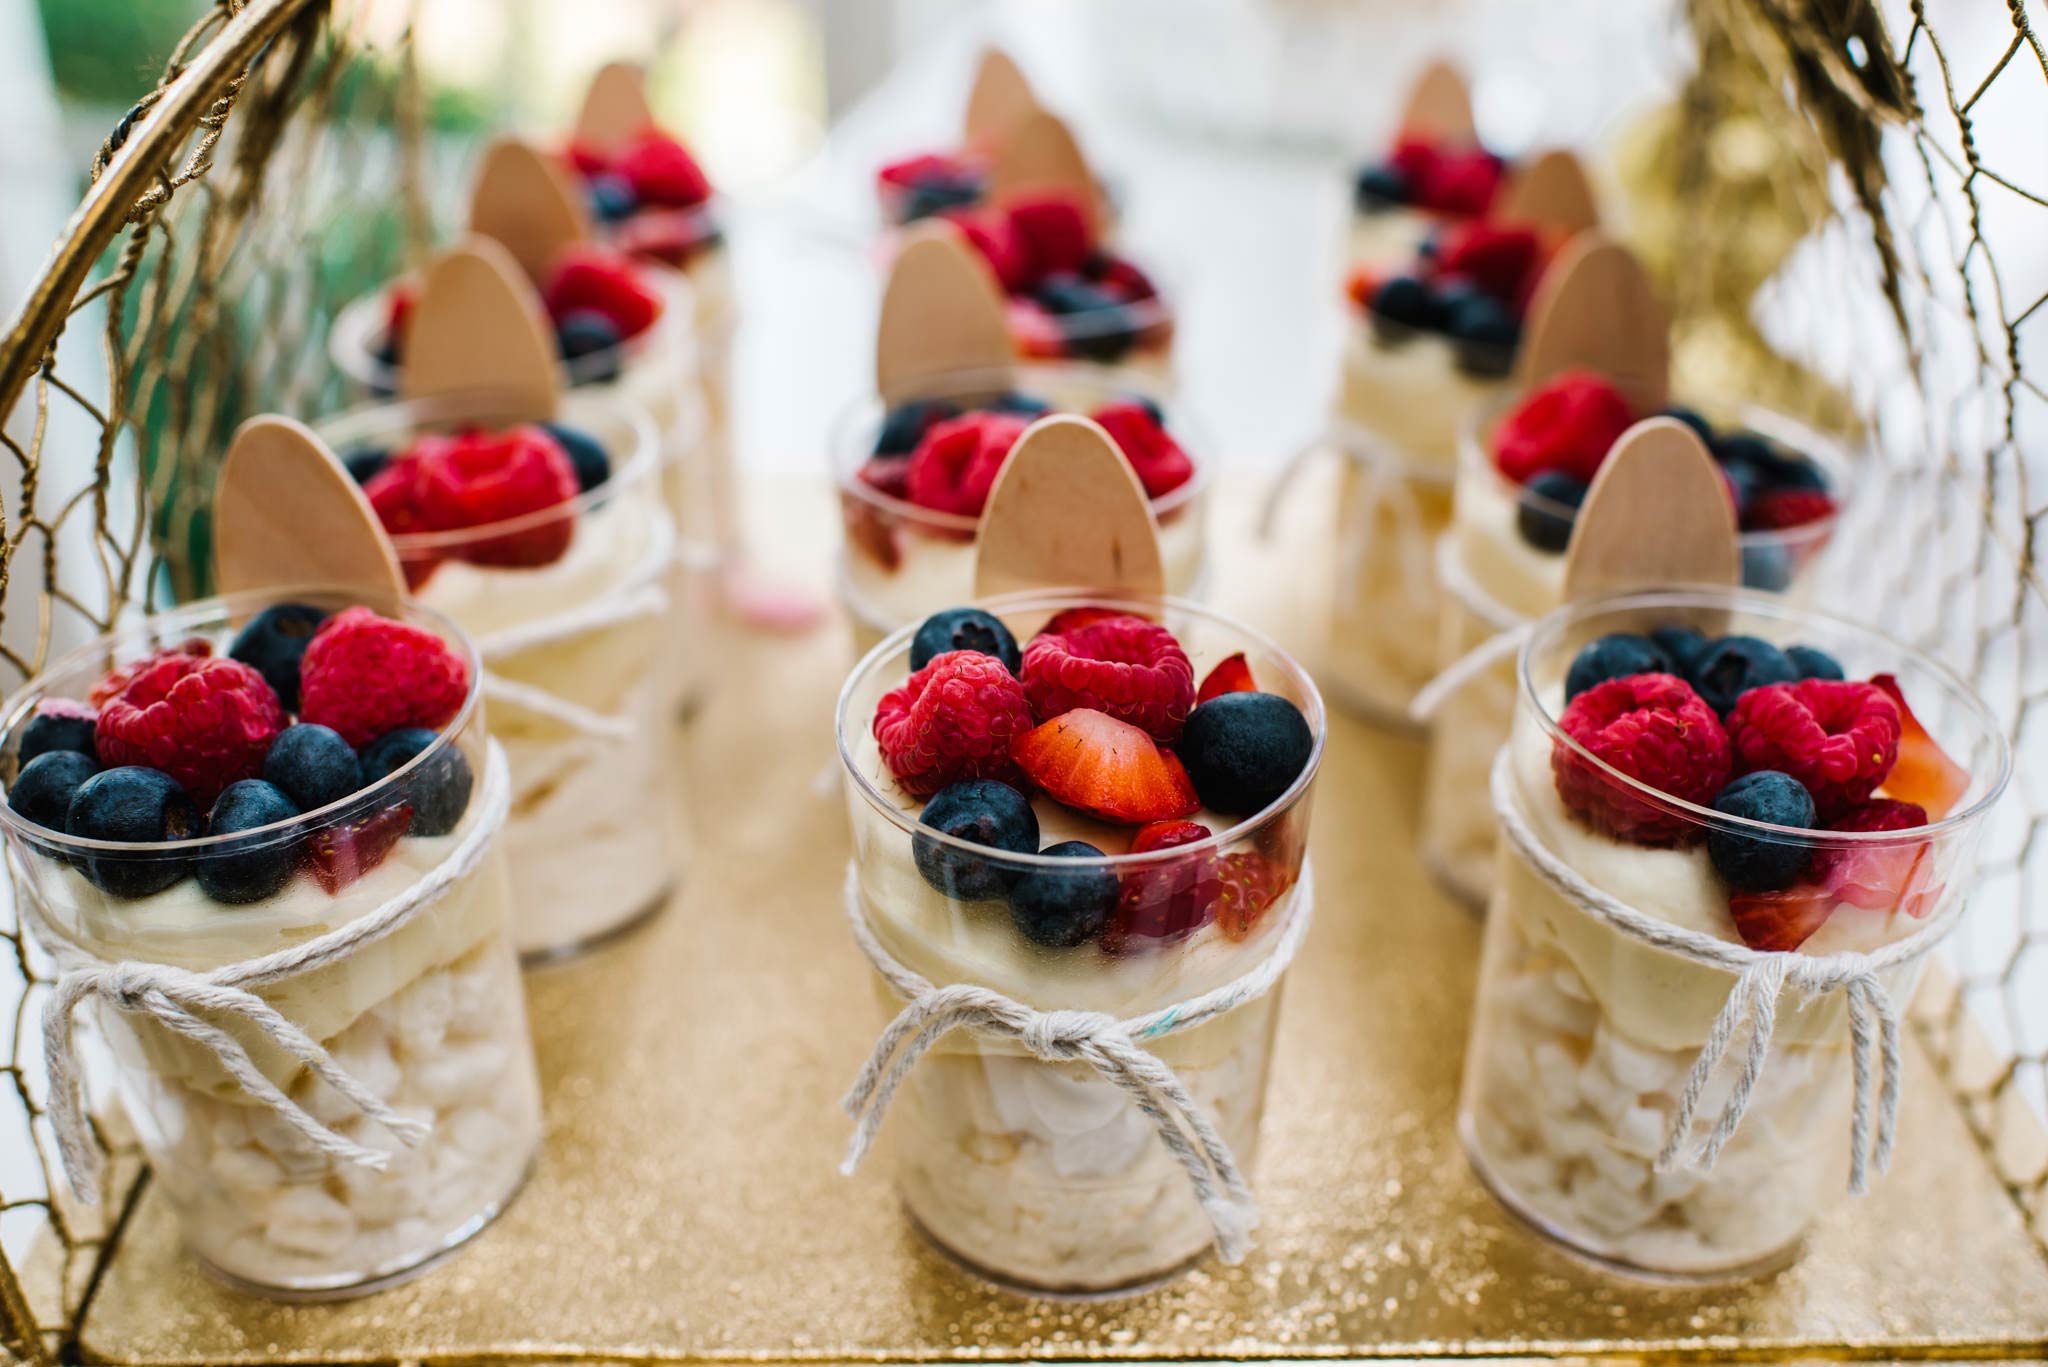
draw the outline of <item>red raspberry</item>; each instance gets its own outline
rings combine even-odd
[[[611,321],[621,337],[635,337],[653,324],[663,308],[663,298],[642,279],[641,271],[624,255],[600,248],[578,246],[566,250],[555,263],[543,294],[550,315],[558,320],[575,311],[588,309],[602,314]]]
[[[1685,681],[1666,673],[1645,673],[1607,680],[1573,698],[1558,721],[1562,731],[1588,753],[1623,774],[1669,796],[1702,805],[1710,803],[1731,777],[1731,742],[1716,715]],[[1553,747],[1552,767],[1557,789],[1566,807],[1606,834],[1646,846],[1691,844],[1702,833],[1697,824],[1621,784],[1561,741]]]
[[[1502,474],[1519,485],[1548,470],[1561,470],[1583,483],[1591,483],[1611,447],[1634,420],[1627,398],[1607,380],[1588,372],[1569,372],[1559,375],[1530,394],[1502,419],[1493,436],[1495,462]]]
[[[967,170],[967,164],[959,158],[944,153],[926,152],[915,154],[884,164],[876,174],[881,183],[908,189],[928,180],[951,180],[961,177]]]
[[[236,660],[174,653],[160,657],[134,675],[125,688],[101,709],[94,738],[102,766],[137,765],[156,768],[172,776],[203,809],[231,782],[258,776],[271,742],[286,724],[285,712],[274,690],[253,667]]]
[[[1032,268],[1030,255],[1007,217],[995,213],[961,210],[940,215],[944,220],[953,223],[989,264],[1006,294],[1015,294],[1029,290],[1032,280]]]
[[[573,168],[583,177],[592,177],[612,169],[613,161],[610,154],[600,149],[572,141],[564,148],[564,156]]]
[[[872,726],[884,760],[901,787],[912,796],[927,797],[956,782],[977,777],[1016,782],[1018,769],[1011,756],[1012,742],[1035,726],[1020,683],[996,657],[963,650],[940,654],[879,701]]]
[[[910,501],[919,506],[969,517],[980,516],[1000,467],[1030,422],[1024,416],[976,411],[935,425],[928,430],[909,459],[904,486]]]
[[[1416,201],[1423,207],[1441,213],[1466,217],[1478,217],[1486,214],[1491,207],[1503,180],[1503,166],[1499,159],[1487,152],[1477,149],[1439,157],[1419,182],[1411,182],[1416,188]]]
[[[469,679],[466,661],[436,634],[422,628],[386,618],[359,604],[332,616],[312,638],[301,661],[301,721],[329,726],[355,747],[402,726],[439,730],[455,717],[468,693]]]
[[[1151,409],[1139,402],[1121,401],[1100,407],[1090,417],[1104,428],[1132,465],[1149,497],[1157,500],[1185,483],[1194,476],[1194,463],[1155,418]]]
[[[1812,794],[1819,819],[1827,823],[1865,802],[1890,772],[1898,756],[1902,728],[1898,707],[1881,690],[1869,683],[1810,678],[1796,683],[1767,685],[1742,693],[1726,723],[1739,771],[1780,770],[1801,782]]]
[[[709,198],[711,189],[707,178],[691,154],[676,140],[657,130],[650,130],[626,148],[617,159],[616,170],[632,187],[639,202],[646,205],[676,208],[694,207]]]
[[[1397,141],[1387,160],[1407,184],[1414,202],[1420,204],[1421,189],[1435,174],[1445,154],[1432,139],[1414,135],[1404,135]]]
[[[413,488],[416,507],[434,531],[482,528],[523,518],[523,524],[500,535],[480,539],[463,547],[461,557],[476,564],[532,568],[552,563],[566,552],[576,531],[573,502],[581,491],[572,462],[556,440],[540,427],[522,426],[497,432],[474,431],[431,445],[418,459]]]
[[[88,702],[95,711],[121,693],[137,676],[165,659],[180,656],[204,658],[212,655],[212,643],[204,638],[192,638],[125,666],[112,669],[92,686],[88,693]]]
[[[1134,868],[1121,877],[1117,910],[1099,940],[1106,953],[1120,954],[1142,947],[1138,942],[1154,945],[1182,940],[1212,920],[1222,889],[1216,853],[1211,851]],[[1161,820],[1144,825],[1135,833],[1129,851],[1135,854],[1173,848],[1208,839],[1213,832],[1201,824],[1184,820]]]
[[[1072,194],[1052,193],[1017,197],[1007,203],[1006,210],[1013,238],[1026,258],[1029,277],[1035,281],[1060,273],[1079,273],[1093,255],[1094,243],[1088,220],[1080,202]]]
[[[420,485],[425,453],[449,442],[444,437],[422,437],[411,448],[395,457],[364,485],[364,494],[385,530],[394,537],[422,534],[434,530],[423,504]],[[415,546],[400,549],[401,566],[409,588],[416,591],[430,578],[441,558],[438,552]]]
[[[1142,729],[1164,745],[1177,740],[1194,705],[1195,688],[1192,664],[1169,630],[1134,616],[1112,616],[1063,633],[1042,632],[1027,645],[1021,662],[1024,687],[1036,716],[1051,718],[1081,708],[1097,710]]]
[[[1827,493],[1810,489],[1779,489],[1758,494],[1744,510],[1743,525],[1746,530],[1774,531],[1798,527],[1824,519],[1834,513],[1837,505]]]
[[[1481,222],[1458,224],[1445,232],[1434,266],[1436,274],[1462,277],[1493,298],[1511,303],[1520,297],[1524,283],[1537,266],[1542,247],[1536,233],[1529,228],[1497,226]]]

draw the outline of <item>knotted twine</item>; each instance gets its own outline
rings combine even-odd
[[[1866,1192],[1872,1164],[1880,1174],[1888,1170],[1894,1144],[1901,1072],[1898,1011],[1878,975],[1923,957],[1944,939],[1959,918],[1962,898],[1952,899],[1918,931],[1867,954],[1851,951],[1825,955],[1757,951],[1648,916],[1595,886],[1548,849],[1531,829],[1515,788],[1511,748],[1501,747],[1491,775],[1492,797],[1503,833],[1526,862],[1552,889],[1601,922],[1637,941],[1734,972],[1736,979],[1691,1070],[1656,1161],[1657,1171],[1671,1171],[1684,1162],[1708,1172],[1741,1122],[1769,1056],[1780,996],[1787,986],[1808,1000],[1838,991],[1846,997],[1854,1089],[1849,1190],[1858,1196]],[[1732,1089],[1710,1132],[1687,1154],[1684,1150],[1707,1089],[1739,1034],[1747,1030],[1749,1039]],[[1879,1079],[1874,1093],[1870,1054],[1875,1051]]]
[[[399,1114],[336,1064],[325,1049],[254,990],[335,963],[403,928],[477,867],[509,810],[510,786],[504,754],[494,740],[488,747],[478,815],[468,832],[438,865],[368,914],[293,948],[201,972],[151,962],[101,960],[50,926],[32,897],[20,899],[62,972],[44,1009],[45,1060],[50,1082],[50,1113],[62,1161],[74,1193],[88,1205],[99,1200],[102,1155],[91,1139],[74,1036],[76,1008],[89,998],[128,1015],[143,1016],[207,1049],[236,1083],[327,1157],[382,1171],[389,1165],[389,1154],[357,1144],[310,1115],[264,1075],[237,1037],[206,1019],[209,1014],[237,1018],[285,1051],[409,1148],[427,1138],[432,1126]]]
[[[1286,927],[1268,955],[1247,974],[1193,998],[1124,1021],[1102,1012],[1067,1010],[1040,1011],[993,990],[966,983],[938,987],[888,954],[866,923],[856,865],[849,863],[844,890],[845,909],[858,947],[906,1005],[883,1032],[842,1105],[856,1126],[840,1171],[851,1176],[872,1145],[897,1090],[921,1057],[955,1028],[1020,1043],[1034,1058],[1051,1063],[1081,1061],[1124,1092],[1153,1124],[1163,1144],[1184,1169],[1198,1201],[1216,1233],[1219,1257],[1235,1266],[1247,1253],[1258,1218],[1256,1201],[1229,1146],[1171,1069],[1139,1043],[1196,1028],[1268,993],[1290,965],[1313,920],[1311,868],[1303,863]]]

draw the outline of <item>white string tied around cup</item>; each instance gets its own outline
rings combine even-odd
[[[1040,1011],[997,992],[968,983],[938,987],[891,956],[867,925],[856,866],[848,865],[844,903],[857,945],[906,1005],[883,1032],[842,1105],[857,1124],[840,1171],[851,1176],[872,1145],[897,1090],[921,1057],[955,1028],[1018,1042],[1034,1057],[1046,1062],[1083,1062],[1125,1093],[1154,1126],[1163,1144],[1185,1171],[1198,1201],[1216,1233],[1219,1257],[1235,1266],[1247,1253],[1258,1218],[1256,1201],[1227,1142],[1167,1065],[1138,1043],[1192,1029],[1268,993],[1290,965],[1313,919],[1311,869],[1302,867],[1288,921],[1273,949],[1248,973],[1196,997],[1124,1021],[1105,1013],[1067,1010]]]
[[[1492,797],[1504,835],[1533,870],[1556,891],[1598,919],[1641,942],[1730,970],[1737,977],[1691,1070],[1656,1161],[1657,1171],[1670,1171],[1684,1163],[1708,1172],[1740,1124],[1768,1060],[1780,994],[1789,985],[1808,1001],[1840,990],[1846,999],[1853,1081],[1849,1190],[1858,1196],[1867,1190],[1872,1166],[1880,1174],[1888,1170],[1895,1142],[1902,1065],[1898,1011],[1879,975],[1928,954],[1959,920],[1962,899],[1952,899],[1919,930],[1869,953],[1845,952],[1828,955],[1760,951],[1683,928],[1645,914],[1595,886],[1548,849],[1532,830],[1515,791],[1511,747],[1504,746],[1496,757],[1491,776]],[[1689,1153],[1685,1151],[1696,1113],[1737,1036],[1746,1028],[1749,1036],[1739,1072],[1713,1128]],[[1874,1088],[1870,1053],[1877,1053],[1879,1079]]]
[[[389,1165],[389,1154],[355,1143],[309,1114],[267,1077],[234,1034],[204,1018],[208,1013],[238,1019],[294,1058],[407,1147],[416,1146],[431,1133],[431,1126],[399,1114],[339,1066],[321,1045],[253,990],[335,963],[406,925],[477,867],[509,809],[510,785],[502,750],[490,742],[477,817],[467,834],[439,864],[373,911],[327,933],[283,951],[201,972],[151,962],[102,960],[86,952],[48,924],[30,898],[21,899],[62,972],[43,1011],[45,1061],[50,1083],[50,1114],[62,1161],[74,1193],[88,1205],[99,1200],[102,1155],[92,1140],[75,1040],[77,1006],[91,998],[124,1013],[147,1018],[210,1051],[234,1082],[327,1157],[381,1171]]]

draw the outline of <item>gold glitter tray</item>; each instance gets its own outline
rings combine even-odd
[[[841,796],[817,783],[831,756],[830,708],[849,656],[842,630],[741,641],[720,652],[732,678],[680,746],[698,780],[695,865],[678,905],[637,937],[529,981],[548,1104],[548,1142],[536,1178],[508,1212],[458,1257],[407,1286],[339,1306],[274,1306],[215,1286],[180,1252],[168,1208],[146,1190],[83,1320],[87,1359],[142,1364],[556,1361],[1346,1358],[1531,1355],[1799,1359],[2048,1356],[2048,1266],[1916,1045],[1896,1163],[1875,1195],[1837,1211],[1791,1270],[1757,1282],[1703,1289],[1619,1280],[1559,1252],[1499,1209],[1471,1174],[1452,1129],[1479,925],[1436,892],[1414,857],[1419,748],[1337,719],[1313,820],[1321,917],[1288,988],[1257,1177],[1265,1214],[1260,1247],[1240,1269],[1205,1264],[1172,1285],[1119,1303],[1044,1303],[989,1289],[924,1244],[899,1213],[882,1161],[849,1180],[836,1173],[848,1126],[835,1106],[880,1025],[869,977],[842,928],[839,889],[848,840]],[[1244,524],[1256,491],[1224,484],[1214,538],[1219,602],[1294,641],[1312,640],[1320,605],[1300,595],[1298,566],[1320,562],[1301,539],[1261,549]],[[791,478],[752,487],[771,572],[825,587],[836,514],[827,489]]]

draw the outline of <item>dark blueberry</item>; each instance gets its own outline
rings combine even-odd
[[[1798,671],[1782,650],[1770,642],[1751,636],[1737,635],[1715,639],[1695,661],[1689,678],[1699,695],[1718,713],[1726,717],[1742,693],[1756,687],[1797,681]]]
[[[616,222],[631,216],[639,207],[638,197],[630,182],[623,177],[613,174],[600,174],[590,180],[587,191],[590,207],[597,218],[604,222]]]
[[[1742,582],[1744,587],[1765,592],[1783,592],[1793,579],[1793,558],[1789,548],[1776,542],[1755,542],[1743,545],[1741,553]]]
[[[1359,210],[1370,213],[1401,206],[1409,202],[1411,190],[1406,177],[1394,166],[1387,164],[1367,166],[1358,175],[1355,182],[1355,203]]]
[[[969,650],[996,657],[1014,675],[1021,673],[1021,651],[1013,635],[1001,621],[990,614],[974,608],[956,608],[939,612],[925,619],[913,637],[910,652],[910,663],[913,670],[922,668],[938,655],[957,650]]]
[[[1520,325],[1510,312],[1496,300],[1484,294],[1474,293],[1460,300],[1446,311],[1444,326],[1453,343],[1455,361],[1460,369],[1474,375],[1493,377],[1506,375],[1511,367],[1520,336]]]
[[[7,794],[9,806],[27,820],[56,832],[65,832],[67,814],[73,797],[79,787],[98,772],[98,765],[91,756],[74,750],[60,749],[38,755],[22,766]]]
[[[1400,340],[1414,330],[1440,329],[1444,321],[1441,302],[1427,283],[1413,276],[1395,276],[1382,283],[1373,295],[1370,311],[1376,334],[1389,341]]]
[[[1565,696],[1567,701],[1608,680],[1646,673],[1673,673],[1672,662],[1662,649],[1648,636],[1625,633],[1613,633],[1599,638],[1582,648],[1568,669],[1565,684]]]
[[[1648,634],[1671,662],[1676,672],[1689,678],[1698,659],[1710,643],[1709,638],[1697,629],[1685,626],[1663,626],[1651,630]]]
[[[1768,833],[1739,831],[1710,825],[1706,839],[1709,858],[1731,888],[1740,891],[1766,891],[1787,888],[1803,874],[1811,856],[1809,846],[1796,840],[1772,838]],[[1775,770],[1758,770],[1739,777],[1722,790],[1712,802],[1715,810],[1729,816],[1800,829],[1813,828],[1816,807],[1807,789],[1793,777]]]
[[[1581,506],[1588,491],[1588,485],[1560,471],[1545,471],[1533,477],[1526,486],[1526,492],[1536,497],[1519,500],[1517,512],[1517,526],[1522,538],[1540,550],[1561,554],[1568,546],[1575,520],[1574,512]],[[1559,505],[1573,512],[1558,512]]]
[[[351,795],[364,786],[363,773],[354,750],[339,733],[321,724],[290,725],[274,739],[262,765],[262,778],[285,794],[302,811],[313,811]]]
[[[402,357],[399,343],[396,337],[386,334],[372,347],[372,355],[379,364],[387,369],[399,367]],[[394,391],[388,382],[380,380],[371,386],[373,390],[383,396],[387,396]]]
[[[329,615],[321,609],[306,604],[280,603],[263,609],[237,634],[229,648],[229,656],[256,669],[274,689],[286,710],[295,712],[299,706],[300,662],[309,642]]]
[[[1049,278],[1038,287],[1034,298],[1049,312],[1057,316],[1097,313],[1117,308],[1119,301],[1105,290],[1072,274],[1059,274]]]
[[[1771,470],[1773,487],[1779,489],[1804,489],[1824,493],[1831,492],[1828,479],[1820,467],[1808,457],[1780,449],[1778,462]]]
[[[451,744],[402,782],[402,798],[415,809],[408,833],[420,836],[438,836],[450,833],[463,817],[472,794],[473,776],[469,764],[458,748]],[[373,784],[395,772],[435,743],[437,732],[423,728],[399,728],[376,739],[363,749],[360,760],[365,785]]]
[[[602,361],[587,367],[578,367],[579,380],[592,383],[603,382],[616,377],[619,367],[617,352],[622,340],[619,331],[608,316],[595,310],[583,309],[568,312],[556,323],[556,338],[559,352],[564,359],[572,362],[589,357],[600,357]],[[586,368],[597,373],[584,374]]]
[[[1814,647],[1805,645],[1793,645],[1786,649],[1785,654],[1802,679],[1820,679],[1842,681],[1846,677],[1842,666],[1830,655]]]
[[[586,493],[604,484],[610,476],[610,459],[601,443],[585,430],[550,421],[541,425],[568,455],[575,470],[581,491]]]
[[[390,454],[386,449],[375,447],[365,447],[353,450],[341,458],[345,468],[357,485],[365,485],[389,464]]]
[[[888,411],[876,440],[873,454],[885,456],[907,455],[915,450],[925,433],[934,425],[960,415],[960,407],[948,401],[937,399],[915,399],[898,405]]]
[[[1177,750],[1203,803],[1214,811],[1237,816],[1260,811],[1282,795],[1302,773],[1310,759],[1315,739],[1305,718],[1294,704],[1275,693],[1231,692],[1202,703],[1190,714]]]
[[[1789,451],[1767,438],[1750,431],[1736,431],[1719,436],[1713,447],[1716,458],[1726,467],[1745,466],[1754,472],[1757,490],[1802,488],[1828,492],[1828,482],[1818,466],[1801,454]]]
[[[1012,854],[1033,853],[1038,850],[1038,821],[1029,801],[1019,791],[999,781],[978,779],[955,783],[931,797],[918,817],[919,824],[977,845]],[[1017,881],[1022,870],[945,846],[923,834],[913,837],[913,857],[919,872],[930,886],[956,901],[980,901],[1002,898]]]
[[[1715,443],[1715,433],[1710,423],[1696,411],[1688,407],[1677,405],[1668,405],[1661,411],[1660,416],[1671,418],[1680,422],[1691,428],[1695,433],[1711,450]]]
[[[1073,357],[1105,364],[1115,363],[1124,359],[1138,343],[1142,329],[1131,312],[1114,304],[1110,313],[1090,318],[1084,327],[1062,332],[1066,352]]]
[[[1024,873],[1008,892],[1011,917],[1019,933],[1032,942],[1051,948],[1073,948],[1094,938],[1115,912],[1121,886],[1115,872],[1099,867],[1071,871],[1035,870]],[[1039,853],[1062,858],[1101,858],[1104,852],[1083,841],[1067,841],[1049,847]]]
[[[45,712],[34,716],[23,730],[19,746],[18,760],[25,763],[43,754],[55,751],[75,751],[90,756],[95,754],[96,722],[93,716],[76,716]]]
[[[243,841],[226,841],[193,861],[193,871],[200,888],[216,901],[231,904],[252,903],[276,894],[290,879],[299,862],[301,841],[299,835],[272,834]],[[218,796],[209,818],[210,834],[221,835],[250,830],[298,817],[301,808],[277,786],[262,780],[242,780],[230,785]]]
[[[65,830],[74,837],[112,842],[133,843],[185,840],[201,833],[203,817],[183,788],[166,773],[146,767],[124,766],[101,771],[78,786],[66,817]],[[185,874],[188,861],[160,852],[134,857],[90,851],[77,860],[80,870],[94,885],[115,896],[134,898],[154,894],[176,883]]]
[[[1031,417],[1041,416],[1053,411],[1050,403],[1035,396],[1015,391],[1009,391],[999,396],[988,405],[992,411]]]
[[[914,183],[902,194],[899,213],[904,224],[914,222],[956,209],[972,206],[980,200],[982,192],[979,183],[971,179],[933,176]]]
[[[1720,468],[1726,477],[1734,499],[1738,521],[1765,486],[1765,477],[1759,469],[1746,461],[1737,460],[1723,463]]]

